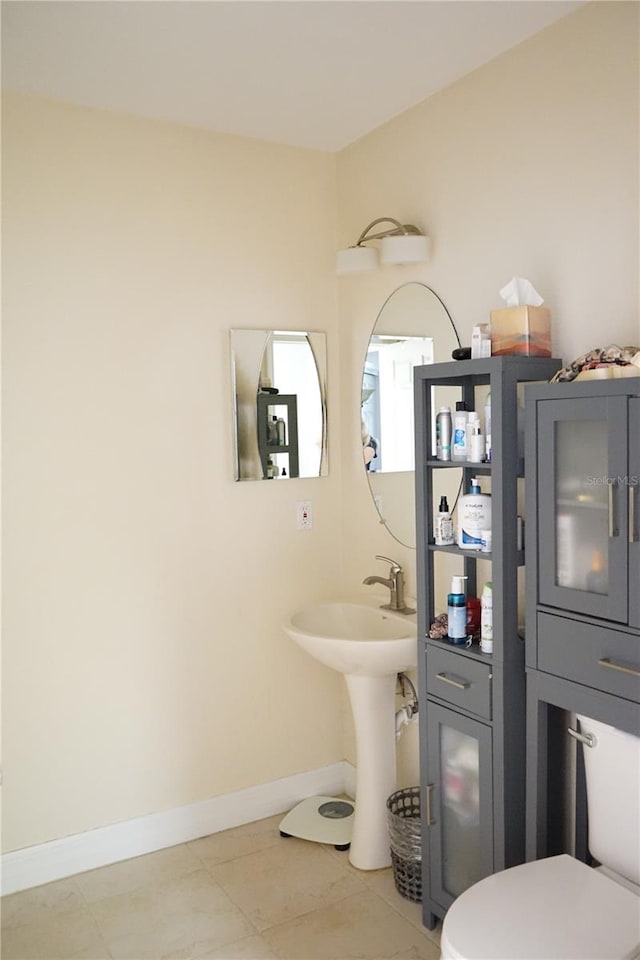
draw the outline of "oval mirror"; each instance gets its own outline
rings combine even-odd
[[[431,288],[419,282],[409,282],[396,289],[385,302],[377,317],[368,346],[362,380],[361,417],[364,464],[371,493],[381,520],[394,538],[407,547],[416,548],[415,520],[413,382],[413,367],[429,363],[450,361],[452,350],[460,346],[458,335],[445,305]]]

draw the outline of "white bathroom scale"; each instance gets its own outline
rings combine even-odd
[[[281,837],[294,837],[306,840],[333,845],[339,850],[346,850],[350,847],[355,807],[353,803],[339,798],[322,796],[305,799],[291,810],[280,823],[279,828]]]

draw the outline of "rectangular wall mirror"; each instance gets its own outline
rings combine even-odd
[[[322,476],[328,474],[326,400],[327,366],[326,337],[325,333],[279,330],[232,329],[230,333],[235,451],[235,480],[304,478]]]

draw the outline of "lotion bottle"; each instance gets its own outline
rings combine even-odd
[[[451,592],[448,595],[448,638],[451,643],[460,645],[466,643],[467,637],[467,620],[466,601],[464,591],[464,581],[468,578],[465,576],[452,576]]]
[[[470,492],[461,497],[458,510],[458,546],[464,549],[482,550],[483,545],[483,531],[491,530],[491,499],[490,495],[482,493],[478,478],[472,478]]]

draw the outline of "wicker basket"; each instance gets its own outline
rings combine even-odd
[[[400,895],[413,902],[422,902],[422,883],[421,879],[422,859],[420,805],[420,787],[412,787],[394,792],[387,800],[387,817],[395,884]]]

